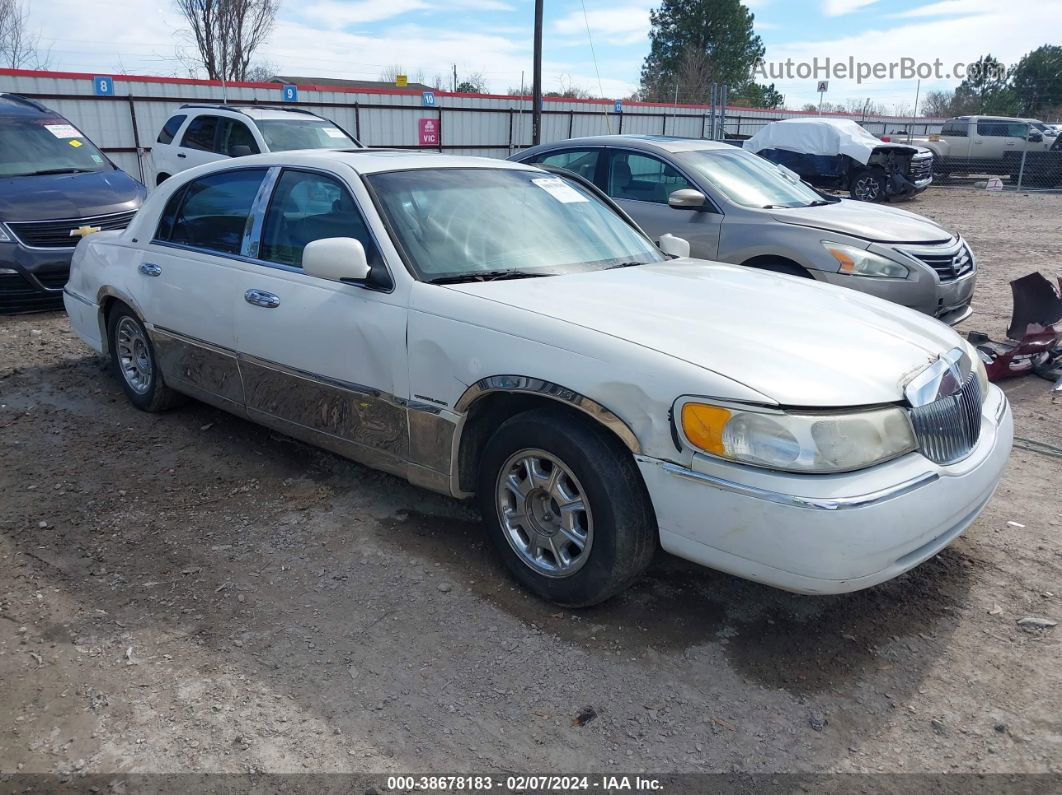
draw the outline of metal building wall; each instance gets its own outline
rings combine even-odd
[[[149,150],[163,124],[183,102],[283,104],[281,84],[232,84],[173,78],[113,76],[114,96],[95,96],[94,75],[0,70],[0,91],[21,94],[38,100],[69,119],[123,169],[153,187],[155,179]],[[425,107],[420,92],[338,90],[299,85],[299,106],[331,119],[370,146],[419,147],[418,119],[433,118],[440,122],[442,151],[459,154],[504,157],[531,144],[531,103],[529,98],[436,93],[436,107]],[[702,106],[673,106],[625,101],[621,115],[615,112],[613,100],[578,100],[546,99],[543,108],[543,142],[618,132],[703,137],[708,133],[710,108]],[[749,136],[768,121],[808,114],[792,111],[727,107],[726,135]],[[914,122],[919,133],[939,130],[941,120],[870,116],[863,120],[874,133],[884,132],[890,125],[908,125]]]

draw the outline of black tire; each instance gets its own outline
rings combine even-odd
[[[158,366],[155,351],[145,327],[133,311],[124,304],[117,304],[109,314],[107,326],[111,365],[114,373],[130,402],[137,408],[146,412],[160,412],[179,404],[185,398],[166,385]],[[148,372],[137,389],[137,377],[129,374],[131,367],[139,373]],[[139,355],[123,356],[119,348],[128,349],[131,345]],[[134,329],[140,336],[140,340],[127,341]],[[141,366],[146,362],[147,370],[141,371],[135,361]]]
[[[874,202],[883,200],[886,195],[888,180],[883,170],[878,168],[870,168],[856,171],[851,178],[849,188],[851,198],[858,201]]]
[[[650,563],[657,548],[658,533],[650,499],[630,452],[608,430],[565,409],[542,408],[522,413],[504,422],[487,443],[481,458],[477,494],[485,525],[492,544],[515,579],[538,596],[567,607],[582,607],[599,603],[624,590]],[[553,577],[539,572],[513,547],[502,524],[499,490],[510,459],[523,451],[543,452],[558,459],[572,474],[592,517],[590,541],[581,566],[573,573]]]

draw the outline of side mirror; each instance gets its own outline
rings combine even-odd
[[[658,247],[666,254],[681,258],[686,258],[690,256],[690,245],[687,240],[677,237],[667,232],[659,238]]]
[[[230,148],[230,156],[237,157],[249,156],[253,154],[251,147],[246,145],[235,145]]]
[[[698,209],[703,207],[706,202],[706,198],[704,194],[699,191],[687,188],[674,191],[669,195],[668,202],[669,206],[676,209]]]
[[[1028,142],[1039,143],[1043,141],[1043,135],[1039,132],[1031,132],[1028,137]]]
[[[302,265],[304,272],[312,276],[337,282],[362,282],[369,276],[371,270],[362,243],[354,238],[339,237],[315,240],[306,245],[303,252]]]

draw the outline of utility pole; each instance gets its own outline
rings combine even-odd
[[[543,20],[543,0],[535,0],[534,46],[532,100],[533,105],[532,112],[532,145],[539,145],[541,136],[542,86],[542,42]]]
[[[457,84],[457,70],[455,62],[453,65],[452,63],[453,71],[452,91],[456,94]]]

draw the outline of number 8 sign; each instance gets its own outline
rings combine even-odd
[[[94,90],[95,95],[100,96],[113,96],[113,78],[98,76],[93,78]]]

